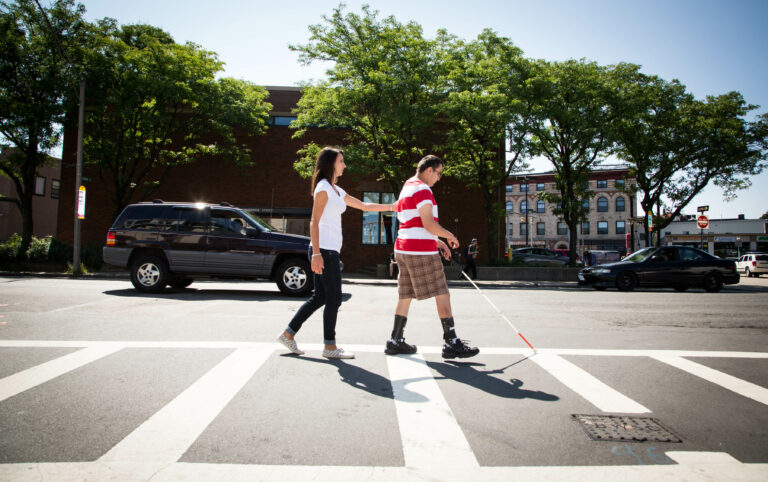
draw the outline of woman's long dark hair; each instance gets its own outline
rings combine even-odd
[[[334,172],[334,164],[339,154],[343,154],[342,150],[330,147],[325,147],[318,153],[314,170],[311,189],[313,195],[316,186],[322,179],[326,179],[331,184],[333,184]]]

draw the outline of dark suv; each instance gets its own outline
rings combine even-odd
[[[194,279],[211,277],[248,279],[263,278],[274,280],[283,293],[300,296],[312,291],[312,278],[307,256],[309,237],[276,232],[267,222],[227,203],[215,204],[193,203],[170,203],[154,201],[127,206],[108,231],[106,245],[103,249],[103,260],[109,264],[129,268],[132,283],[138,291],[156,293],[162,291],[167,285],[179,289],[189,286]]]

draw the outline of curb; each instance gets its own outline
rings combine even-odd
[[[51,272],[22,272],[0,271],[0,277],[11,277],[15,278],[30,277],[57,279],[127,280],[131,279],[128,273],[119,271],[113,272],[97,272],[74,276],[72,274]],[[521,288],[525,289],[546,288],[579,288],[577,282],[539,281],[493,280],[473,280],[478,287],[485,288]],[[342,284],[397,287],[397,280],[359,277],[344,278],[342,274]],[[472,284],[465,280],[447,280],[449,287],[456,288],[472,288]]]

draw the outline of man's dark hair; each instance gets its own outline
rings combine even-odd
[[[420,160],[417,167],[417,172],[421,173],[430,167],[434,169],[439,166],[444,165],[444,162],[438,157],[434,155],[427,155]]]

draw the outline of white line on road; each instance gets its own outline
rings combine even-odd
[[[113,301],[113,298],[104,299],[92,302],[84,303],[76,305],[67,306],[60,308],[41,313],[46,314],[55,313],[68,310],[73,309],[99,304],[111,301]]]
[[[176,462],[252,376],[273,353],[273,348],[253,348],[237,349],[150,418],[100,458],[98,462],[125,462],[170,464]]]
[[[11,375],[0,380],[0,401],[4,400],[75,369],[120,350],[124,347],[118,343],[105,343],[82,349]]]
[[[670,356],[654,356],[652,358],[682,370],[716,384],[743,396],[750,398],[764,404],[768,405],[768,390],[757,385],[738,378],[695,362],[678,357]]]
[[[394,394],[395,406],[402,442],[405,464],[408,468],[448,467],[459,468],[478,467],[479,465],[464,435],[423,357],[419,355],[387,356],[387,363]]]
[[[584,370],[557,355],[540,353],[530,358],[565,385],[604,412],[633,413],[647,413],[652,411],[629,398],[605,384]]]

